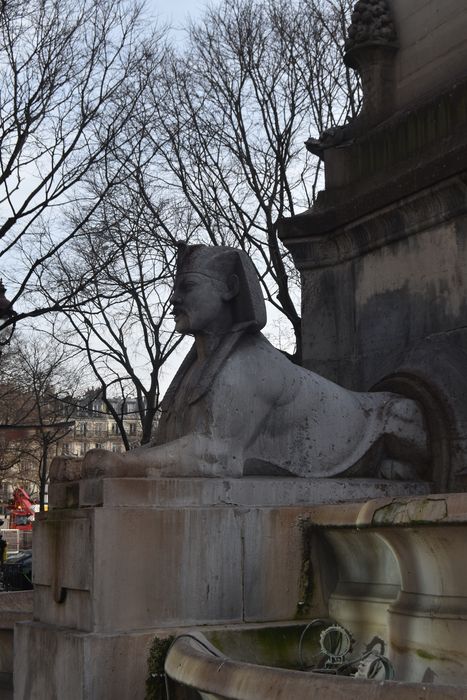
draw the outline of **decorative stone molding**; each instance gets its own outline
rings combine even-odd
[[[351,24],[348,30],[348,38],[345,45],[346,51],[344,58],[345,64],[358,72],[362,83],[363,103],[361,112],[351,124],[352,130],[354,134],[380,122],[390,114],[394,106],[394,55],[398,48],[396,31],[387,0],[360,0],[355,4]]]
[[[317,143],[321,151],[317,152],[315,146],[309,149],[320,155],[325,147],[326,190],[320,192],[312,209],[289,219],[282,219],[279,223],[280,235],[288,246],[288,240],[311,236],[316,237],[335,230],[348,222],[360,219],[375,211],[439,183],[441,177],[445,180],[457,175],[465,180],[465,164],[467,160],[467,79],[452,86],[441,95],[427,100],[408,112],[399,113],[381,125],[341,144],[341,148],[332,148],[330,140]]]
[[[323,132],[318,139],[310,138],[304,143],[308,151],[322,158],[326,150],[340,145],[357,135],[365,129],[383,120],[390,112],[393,106],[394,83],[393,70],[394,55],[398,48],[396,29],[387,0],[360,0],[355,4],[345,46],[346,52],[344,59],[345,64],[359,73],[362,85],[363,103],[361,111],[355,119],[342,126],[333,127]]]
[[[336,221],[333,230],[319,231],[321,220],[319,211],[316,215],[305,214],[284,222],[280,232],[284,242],[291,252],[298,270],[313,269],[334,266],[418,233],[428,228],[467,213],[467,184],[464,178],[458,177],[398,202],[397,208],[388,207],[347,224]],[[290,225],[293,221],[294,227]]]
[[[355,5],[351,18],[352,22],[348,29],[348,37],[346,41],[345,46],[348,55],[355,49],[369,44],[396,47],[397,36],[389,5],[387,0],[359,0]]]
[[[326,149],[337,146],[345,142],[350,136],[349,127],[345,126],[338,126],[336,127],[332,127],[321,133],[318,139],[311,137],[305,141],[305,146],[308,151],[322,159]]]
[[[465,375],[465,369],[467,365],[467,332],[464,328],[451,331],[436,333],[422,340],[409,351],[401,364],[392,375],[385,377],[374,389],[397,392],[410,397],[422,404],[430,434],[433,465],[431,477],[435,489],[440,492],[466,491],[467,472],[465,457],[467,442],[467,406],[465,400],[467,392],[467,379]]]

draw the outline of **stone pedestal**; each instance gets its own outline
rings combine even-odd
[[[314,480],[283,478],[246,478],[236,479],[109,479],[53,485],[50,492],[52,511],[38,516],[34,534],[34,620],[17,626],[15,640],[15,699],[22,700],[102,700],[131,697],[143,699],[148,649],[155,634],[166,635],[187,626],[294,620],[309,617],[313,607],[308,571],[309,553],[303,530],[302,514],[313,504],[429,493],[429,485],[367,480]]]

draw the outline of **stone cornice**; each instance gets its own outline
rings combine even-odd
[[[327,150],[325,155],[326,175],[326,190],[320,193],[314,207],[307,212],[279,222],[279,236],[297,258],[297,264],[300,268],[334,264],[363,250],[380,246],[391,240],[408,235],[411,223],[395,225],[396,214],[388,215],[392,205],[402,199],[411,209],[419,199],[421,204],[416,208],[419,216],[424,216],[422,202],[427,201],[429,211],[436,205],[430,201],[433,186],[438,196],[444,191],[448,204],[442,206],[441,221],[450,216],[449,209],[453,208],[453,216],[465,206],[465,184],[467,177],[467,80],[452,87],[444,93],[419,104],[411,110],[399,113],[359,137]],[[378,220],[370,224],[364,221],[369,216]],[[390,215],[392,223],[387,224]]]
[[[467,171],[461,175],[450,179],[437,186],[433,186],[404,199],[398,200],[396,205],[390,205],[347,223],[339,224],[338,219],[321,233],[314,225],[320,215],[306,214],[287,221],[286,235],[281,231],[284,244],[290,249],[298,270],[318,268],[336,265],[415,234],[421,231],[448,221],[453,218],[467,213]],[[300,218],[300,225],[291,226],[291,223],[297,224]]]

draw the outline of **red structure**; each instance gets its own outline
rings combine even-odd
[[[10,529],[16,529],[24,531],[32,531],[32,522],[34,518],[34,511],[31,505],[33,505],[28,493],[22,487],[17,487],[14,491],[12,501],[7,507],[10,518]]]

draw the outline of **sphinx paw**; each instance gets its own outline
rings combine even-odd
[[[81,478],[82,466],[82,459],[73,457],[58,456],[53,458],[50,468],[49,479],[51,483],[55,483],[73,481],[79,480]]]
[[[121,455],[104,449],[93,449],[86,453],[82,467],[82,478],[117,477],[124,475],[125,468],[125,464]]]

